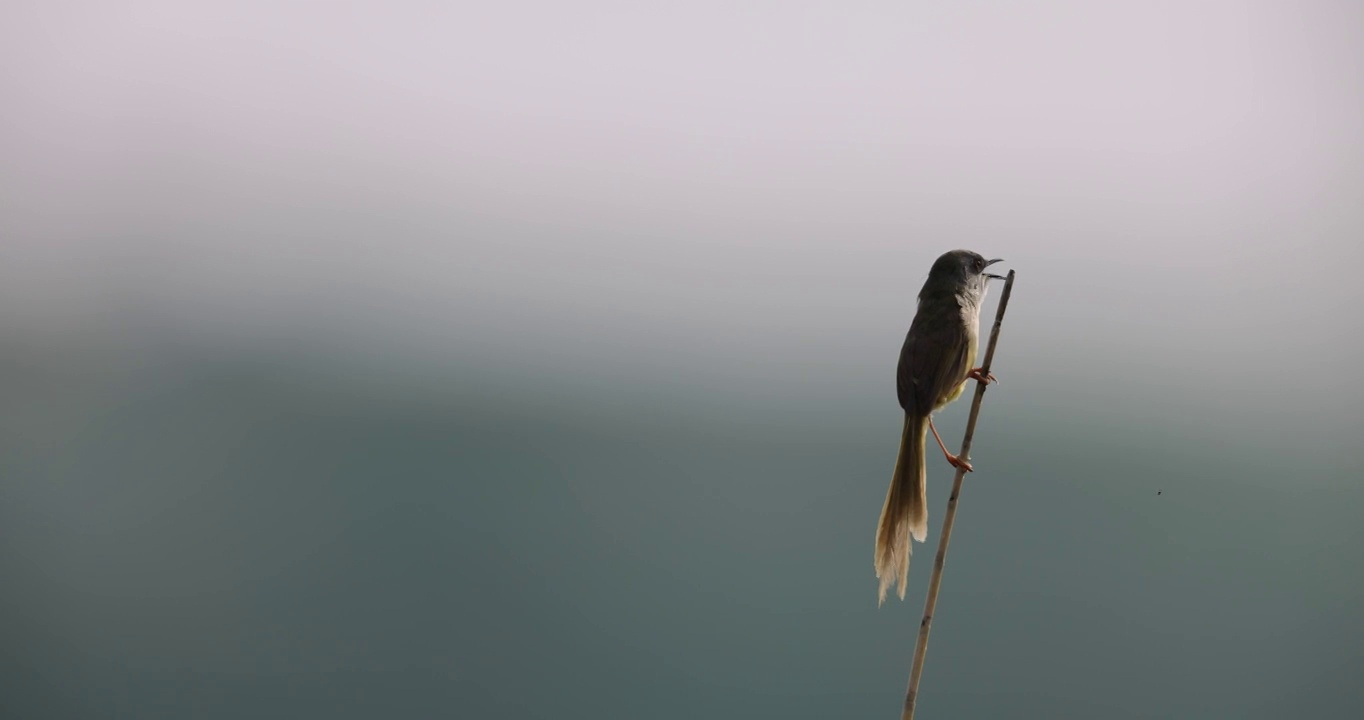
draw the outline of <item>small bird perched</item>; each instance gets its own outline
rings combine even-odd
[[[882,510],[876,538],[875,565],[880,584],[878,604],[883,603],[889,586],[898,581],[898,597],[904,598],[911,547],[910,536],[923,543],[927,532],[925,452],[927,431],[931,430],[950,465],[972,471],[970,464],[948,452],[933,424],[931,414],[960,397],[969,378],[988,383],[996,378],[973,367],[978,347],[979,313],[989,279],[1004,279],[984,271],[996,262],[968,250],[954,250],[941,255],[933,265],[918,296],[918,308],[901,351],[897,372],[897,395],[905,414],[901,443],[890,487]]]

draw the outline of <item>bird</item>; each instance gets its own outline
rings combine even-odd
[[[998,379],[974,365],[978,345],[980,309],[989,279],[1004,279],[985,270],[1003,259],[986,259],[976,252],[958,249],[943,254],[934,262],[918,295],[917,308],[901,350],[896,375],[897,397],[904,414],[901,441],[892,477],[877,527],[874,563],[880,583],[878,605],[883,604],[889,587],[896,585],[899,598],[904,599],[911,548],[910,537],[923,543],[927,533],[925,448],[927,432],[931,431],[950,465],[969,472],[973,469],[969,462],[948,452],[932,422],[932,414],[958,398],[971,378],[987,384]]]

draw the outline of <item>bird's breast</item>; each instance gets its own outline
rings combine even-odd
[[[936,407],[940,408],[958,399],[963,393],[967,385],[967,374],[974,366],[978,348],[978,312],[963,312],[965,344],[960,380],[949,387],[939,399]]]

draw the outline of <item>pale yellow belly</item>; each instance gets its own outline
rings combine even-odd
[[[941,399],[939,406],[940,408],[955,401],[963,393],[967,383],[965,379],[959,383]]]
[[[965,372],[973,369],[977,350],[977,332],[969,332],[967,341],[966,364],[961,381],[954,386],[940,398],[937,406],[939,409],[953,402],[961,396],[967,385],[967,379]]]

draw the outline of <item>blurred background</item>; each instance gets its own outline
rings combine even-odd
[[[927,267],[946,249],[973,248],[1018,273],[972,455],[921,689],[921,717],[1093,718],[1364,717],[1364,544],[1358,320],[1364,203],[1364,6],[1349,2],[748,3],[68,2],[7,2],[0,18],[0,714],[7,718],[499,718],[892,717],[899,709],[952,474],[930,457],[930,542],[916,547],[907,599],[877,608],[871,546],[900,431],[893,370]],[[959,444],[969,401],[940,415],[945,440]]]

